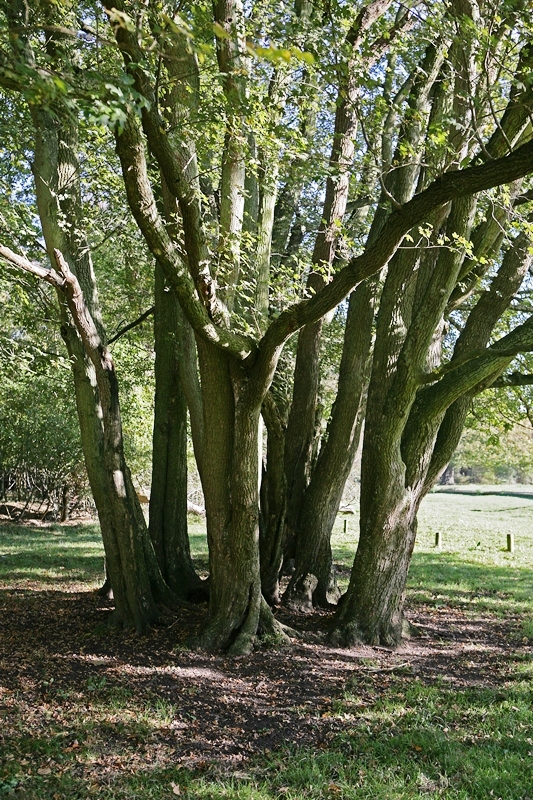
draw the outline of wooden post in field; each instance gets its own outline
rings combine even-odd
[[[435,548],[440,549],[442,548],[442,535],[440,531],[435,532]]]
[[[344,519],[344,527],[343,525],[344,530],[344,534],[348,533],[347,532],[347,519]]]
[[[514,553],[514,534],[512,533],[507,533],[507,551],[511,553]]]

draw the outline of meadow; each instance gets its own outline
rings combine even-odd
[[[171,798],[249,800],[344,798],[351,800],[417,798],[527,800],[533,796],[533,488],[477,486],[434,492],[423,503],[408,589],[407,612],[416,634],[397,651],[363,646],[344,651],[329,646],[324,635],[330,615],[278,615],[305,634],[281,650],[263,649],[246,658],[233,660],[187,650],[186,637],[201,621],[206,608],[175,612],[144,638],[114,632],[108,628],[109,603],[93,593],[103,579],[103,555],[97,525],[0,524],[0,796],[48,800],[67,798]],[[346,582],[357,541],[357,515],[339,515],[334,532],[334,555],[341,583]],[[191,518],[191,544],[199,570],[207,568],[204,524]],[[514,535],[514,552],[507,552],[508,533]]]

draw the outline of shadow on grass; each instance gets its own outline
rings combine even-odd
[[[488,797],[526,800],[533,784],[533,763],[531,758],[532,688],[525,682],[500,692],[484,689],[461,691],[403,681],[391,686],[386,697],[355,712],[349,694],[338,716],[350,720],[349,725],[321,746],[283,748],[258,756],[244,765],[230,757],[217,763],[202,761],[200,756],[192,767],[176,764],[171,743],[154,737],[154,731],[136,722],[95,724],[78,722],[70,727],[67,735],[52,725],[50,731],[35,738],[24,735],[7,741],[7,751],[18,755],[3,778],[4,793],[33,800],[58,797],[85,798],[95,794],[100,798],[151,800],[179,795],[190,800],[253,800],[341,798],[345,800],[425,798],[484,800]],[[31,774],[20,768],[20,761],[27,767],[28,761],[34,766]]]
[[[409,589],[422,590],[429,596],[437,594],[451,604],[475,598],[491,598],[498,601],[502,611],[509,612],[523,610],[524,605],[533,609],[533,570],[512,565],[501,566],[472,563],[453,554],[445,553],[415,553],[411,565],[408,584]],[[521,608],[517,608],[515,604],[519,604]]]
[[[0,528],[0,580],[16,581],[21,580],[42,581],[48,583],[62,583],[66,580],[73,579],[92,582],[103,580],[103,547],[98,525],[89,525],[64,527],[55,525],[45,527],[8,525],[3,524]]]
[[[444,494],[454,494],[467,495],[471,497],[486,496],[491,496],[514,497],[533,500],[533,492],[526,492],[510,491],[505,489],[499,490],[497,489],[481,490],[476,489],[472,490],[456,488],[449,487],[451,488],[440,488],[432,493],[437,495]]]

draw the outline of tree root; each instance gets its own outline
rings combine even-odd
[[[327,638],[330,644],[337,647],[349,648],[361,645],[376,647],[384,646],[388,649],[394,650],[399,646],[404,638],[409,638],[410,632],[408,623],[405,620],[400,630],[395,627],[388,630],[364,630],[356,621],[344,622],[334,621]]]
[[[258,634],[261,642],[273,646],[279,646],[286,645],[290,643],[291,638],[301,638],[301,634],[297,631],[289,626],[285,625],[275,618],[270,608],[264,598],[261,598],[261,604]]]
[[[295,582],[292,581],[284,595],[283,600],[283,604],[291,610],[303,613],[309,613],[313,611],[313,594],[318,584],[318,578],[314,575],[309,573]]]
[[[109,600],[113,599],[113,591],[111,587],[111,582],[107,576],[102,586],[94,590],[94,594],[100,597],[103,597]]]

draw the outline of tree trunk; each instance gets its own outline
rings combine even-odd
[[[303,495],[308,485],[311,471],[311,460],[316,430],[316,409],[320,375],[320,349],[323,320],[303,328],[299,335],[298,340],[294,382],[293,397],[286,430],[284,462],[285,466],[287,493],[286,529],[284,536],[284,559],[294,559],[296,546],[296,532]]]
[[[272,606],[278,605],[280,601],[279,588],[279,579],[283,558],[283,542],[286,501],[286,482],[283,464],[284,441],[284,426],[273,397],[270,393],[265,399],[262,412],[267,430],[267,457],[266,470],[263,470],[261,485],[260,555],[260,562],[262,593],[268,604]]]
[[[405,632],[403,609],[405,586],[416,535],[416,516],[421,497],[401,489],[401,471],[396,464],[396,469],[391,470],[391,478],[395,473],[396,483],[390,486],[388,491],[378,494],[372,485],[363,487],[361,497],[361,508],[366,510],[361,519],[360,538],[349,587],[337,613],[331,638],[333,642],[348,647],[360,641],[376,645],[397,646]]]
[[[178,598],[189,599],[202,591],[202,583],[196,574],[191,559],[187,523],[187,407],[180,383],[179,364],[180,355],[178,317],[181,313],[175,295],[167,289],[161,268],[156,264],[155,289],[155,317],[154,321],[156,358],[155,363],[155,397],[152,474],[149,514],[149,530],[161,572],[167,584]]]
[[[105,494],[106,534],[105,545],[107,567],[115,600],[115,622],[121,626],[143,632],[158,616],[157,601],[172,601],[172,596],[161,575],[144,520],[143,514],[124,457],[118,385],[110,352],[101,341],[85,302],[79,283],[59,251],[55,250],[54,255],[64,281],[62,288],[66,296],[68,307],[86,351],[94,367],[102,415],[104,472],[102,489]]]
[[[352,466],[358,446],[363,418],[363,404],[374,312],[375,280],[364,282],[351,296],[347,317],[336,401],[332,410],[327,436],[320,452],[308,487],[304,494],[297,525],[295,569],[283,599],[283,603],[300,610],[311,610],[314,605],[326,606],[337,601],[339,596],[333,569],[330,540],[332,530],[341,500],[344,487]]]
[[[216,346],[202,342],[199,349],[205,416],[205,455],[204,478],[210,570],[210,606],[207,624],[193,643],[205,649],[237,655],[250,652],[259,636],[266,635],[279,639],[286,638],[262,599],[259,560],[258,433],[261,393],[249,392],[249,380],[244,371]]]
[[[455,468],[453,464],[449,463],[444,470],[439,480],[439,484],[446,486],[455,485]]]
[[[30,100],[29,106],[35,130],[34,173],[36,196],[43,234],[51,263],[59,266],[63,279],[55,275],[50,281],[58,290],[62,319],[61,332],[71,358],[82,442],[89,480],[100,520],[108,570],[115,598],[115,622],[144,632],[157,615],[156,599],[171,599],[157,567],[142,514],[123,455],[117,380],[109,352],[106,347],[90,253],[83,231],[76,118],[60,106],[51,110]],[[50,62],[60,70],[70,68],[68,57],[70,38],[57,31],[46,40]],[[14,2],[8,9],[10,21],[15,26],[21,22],[27,24],[27,7]],[[63,9],[46,8],[50,24],[69,22]],[[25,42],[24,56],[32,64],[33,55]],[[69,309],[76,326],[71,326]]]
[[[333,641],[351,644],[357,641],[395,645],[401,640],[403,629],[403,598],[416,532],[416,518],[420,503],[448,462],[458,441],[471,397],[478,391],[490,384],[512,359],[512,342],[528,333],[529,321],[486,350],[492,332],[527,273],[531,260],[527,236],[521,233],[505,254],[498,272],[471,312],[455,347],[454,355],[443,378],[431,377],[426,388],[416,377],[435,370],[440,364],[440,340],[442,336],[442,315],[460,277],[464,259],[460,253],[444,250],[436,259],[421,257],[414,292],[407,261],[403,268],[389,273],[383,294],[377,328],[373,371],[363,453],[361,501],[360,540],[348,591],[336,617],[332,637]],[[454,200],[445,223],[448,233],[470,238],[475,206],[474,199]],[[402,326],[390,324],[394,320],[402,322]],[[412,298],[405,304],[402,296]]]

